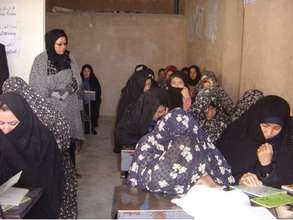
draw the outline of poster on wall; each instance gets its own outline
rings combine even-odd
[[[19,52],[18,41],[18,35],[17,14],[17,5],[15,2],[11,1],[5,1],[1,0],[0,3],[0,43],[4,44],[5,46],[7,55],[20,53]]]

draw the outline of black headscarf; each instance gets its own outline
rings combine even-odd
[[[244,173],[249,172],[257,174],[259,179],[261,179],[265,185],[279,186],[283,180],[278,176],[282,173],[291,171],[281,170],[276,168],[282,157],[280,153],[284,146],[285,138],[287,131],[287,123],[289,118],[290,110],[289,104],[283,99],[277,96],[265,96],[257,101],[251,108],[238,119],[228,126],[228,127],[224,132],[221,139],[217,143],[216,145],[223,154],[231,166],[234,177],[238,180]],[[262,167],[258,161],[257,152],[258,147],[267,142],[272,144],[274,152],[273,160],[270,169],[275,171],[270,176],[270,178],[263,178],[262,174],[264,167]],[[260,123],[267,121],[272,118],[278,118],[282,125],[282,130],[277,136],[266,141],[265,138],[260,127]]]
[[[64,54],[60,55],[56,53],[54,46],[57,39],[61,37],[65,37],[66,39],[66,43],[68,43],[68,38],[64,30],[58,29],[53,29],[45,34],[45,41],[48,58],[56,68],[58,72],[64,69],[68,69],[72,68],[70,66],[71,61],[69,57],[69,52],[67,49]]]
[[[194,65],[190,66],[188,69],[187,82],[189,86],[196,86],[200,80],[201,79],[201,75],[200,68],[198,66]],[[197,74],[196,77],[196,79],[192,80],[194,79],[191,79],[190,75],[191,69],[195,69]]]
[[[114,124],[117,124],[122,116],[126,108],[130,105],[135,103],[143,92],[144,92],[145,81],[148,79],[153,79],[153,72],[150,68],[145,68],[145,66],[141,66],[141,68],[136,66],[136,70],[128,80],[125,87],[122,89],[122,93],[119,101],[116,118],[116,123]]]
[[[0,96],[0,102],[6,105],[14,114],[20,122],[12,131],[5,135],[0,130],[0,168],[1,166],[0,185],[9,178],[22,170],[23,172],[17,186],[27,188],[42,188],[43,192],[42,196],[35,206],[31,210],[29,214],[29,218],[57,218],[61,199],[62,192],[64,187],[64,178],[63,169],[60,156],[55,139],[52,133],[40,122],[27,103],[21,96],[15,93],[7,93]]]
[[[182,94],[178,89],[171,87],[169,87],[167,91],[167,92],[169,96],[169,110],[170,110],[177,107],[183,108],[183,98]]]
[[[169,105],[169,98],[166,90],[159,88],[154,88],[141,95],[137,102],[133,106],[126,110],[123,116],[117,126],[116,131],[119,146],[133,146],[137,143],[140,138],[148,132],[148,127],[151,122],[154,115],[157,109],[161,105],[168,107]]]

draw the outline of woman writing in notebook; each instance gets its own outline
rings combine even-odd
[[[250,109],[228,127],[216,145],[225,157],[232,168],[233,175],[240,185],[256,186],[262,184],[270,186],[279,187],[284,184],[292,183],[293,179],[292,175],[293,161],[292,150],[288,146],[289,115],[290,111],[289,105],[283,98],[276,96],[267,96],[257,101]]]

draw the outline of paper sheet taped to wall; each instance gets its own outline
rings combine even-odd
[[[17,37],[18,30],[17,23],[17,4],[12,1],[2,0],[0,2],[0,43],[4,44],[6,49],[6,53],[9,54],[13,54],[17,53],[18,48]]]

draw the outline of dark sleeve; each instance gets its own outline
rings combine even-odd
[[[234,178],[237,184],[239,180],[244,173],[249,172],[256,174],[257,170],[257,159],[256,150],[255,150],[251,147],[249,148],[253,143],[247,140],[241,139],[239,138],[238,140],[230,138],[221,138],[216,144],[217,147],[223,155],[232,169],[232,173]]]
[[[275,167],[274,163],[270,163],[269,165],[265,166],[263,166],[259,163],[258,162],[256,169],[256,174],[260,180],[267,178],[272,174],[274,169],[275,169]]]
[[[7,58],[5,49],[4,45],[0,43],[0,95],[2,92],[2,86],[5,80],[9,78],[9,74]]]

